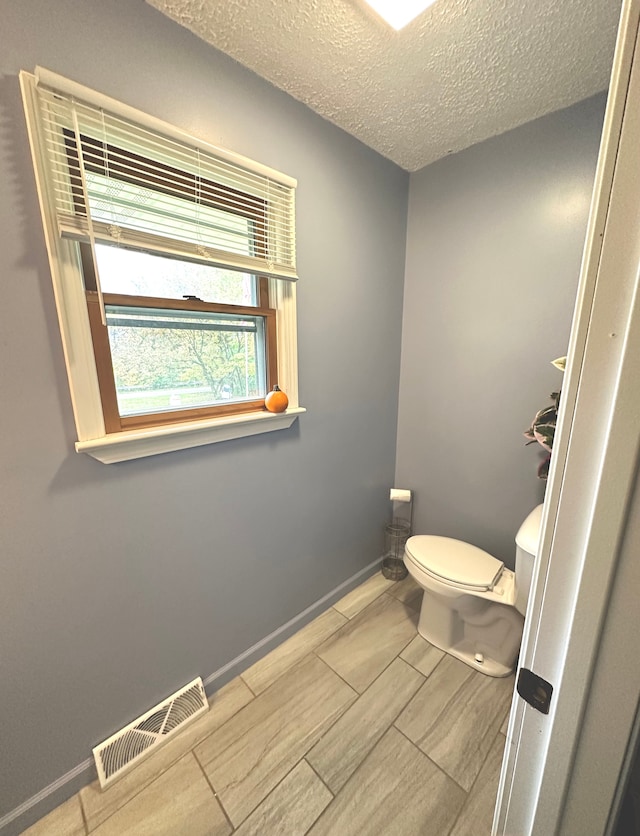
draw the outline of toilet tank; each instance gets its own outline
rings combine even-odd
[[[516,608],[523,616],[526,611],[530,590],[534,563],[538,548],[540,535],[541,519],[543,506],[541,503],[529,514],[520,527],[515,538],[516,544],[515,578],[516,584]]]

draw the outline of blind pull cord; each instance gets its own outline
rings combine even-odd
[[[88,231],[96,282],[96,287],[101,320],[102,325],[106,328],[106,317],[95,246],[95,237],[92,216],[90,207],[83,151],[76,107],[75,100],[72,100],[72,110],[73,122],[76,145],[78,153],[78,162],[87,218]]]
[[[110,188],[106,196],[108,202],[111,218],[111,223],[109,226],[109,233],[119,247],[121,242],[122,232],[121,228],[116,219],[116,211],[114,206],[113,193]],[[105,172],[105,176],[108,183],[111,183],[109,152],[107,140],[106,124],[104,110],[101,108],[102,145],[103,143],[103,156]]]
[[[273,214],[272,210],[270,186],[271,180],[267,177],[266,184],[265,226],[265,234],[266,238],[265,245],[265,251],[264,255],[269,271],[273,271],[274,267],[274,255],[272,249],[274,237],[273,220]]]
[[[196,246],[196,252],[203,258],[210,259],[210,255],[203,242],[200,219],[201,198],[202,186],[201,159],[200,150],[196,147],[197,167],[197,174],[195,188],[195,216],[196,236],[198,240]]]

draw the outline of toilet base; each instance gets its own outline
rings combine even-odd
[[[436,647],[460,660],[479,672],[492,677],[505,677],[510,675],[514,669],[520,647],[524,620],[522,615],[512,606],[496,603],[477,596],[462,593],[444,597],[430,589],[425,589],[419,618],[418,633]]]
[[[503,678],[512,674],[514,669],[498,662],[494,659],[486,658],[481,662],[476,659],[475,647],[474,643],[468,640],[463,640],[454,646],[450,647],[442,647],[427,634],[428,631],[421,630],[419,625],[418,633],[431,644],[451,656],[458,659],[474,669],[486,675],[498,678]]]

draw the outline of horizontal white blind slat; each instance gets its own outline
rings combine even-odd
[[[97,240],[166,253],[183,258],[286,279],[296,279],[295,250],[295,188],[265,176],[259,165],[255,171],[236,164],[232,156],[221,158],[172,136],[166,136],[55,89],[39,84],[38,97],[49,172],[56,206],[59,233],[77,239],[87,239],[92,226]],[[76,120],[79,130],[80,148],[73,128]]]
[[[127,230],[120,236],[112,226],[98,221],[94,223],[94,238],[97,243],[114,244],[156,254],[162,254],[188,261],[226,268],[247,273],[261,272],[259,260],[250,256],[203,247],[199,253],[195,248],[184,249],[172,239],[137,231]],[[76,216],[58,218],[59,233],[65,238],[82,242],[89,242],[89,235],[85,225],[79,222]],[[294,280],[298,277],[292,269],[289,273],[283,268],[280,278]]]
[[[97,138],[102,140],[104,126],[108,125],[108,136],[126,150],[135,151],[146,150],[150,157],[174,162],[176,166],[192,173],[196,173],[198,169],[194,162],[194,150],[199,150],[196,144],[187,146],[149,132],[129,123],[125,125],[122,121],[101,111],[93,112],[81,103],[73,100],[73,105],[78,113],[79,120],[86,131]],[[289,188],[258,174],[201,153],[200,162],[203,172],[222,178],[228,177],[250,189],[252,183],[259,187],[266,182],[270,182],[274,191],[288,192]],[[48,97],[48,104],[52,114],[61,124],[70,123],[69,102],[55,94]],[[46,95],[45,88],[38,88],[43,99]]]
[[[93,90],[45,68],[37,66],[34,75],[37,84],[64,94],[67,98],[90,103],[95,110],[104,110],[120,118],[124,121],[137,124],[141,129],[145,129],[151,134],[173,139],[178,142],[189,145],[193,143],[216,159],[227,161],[233,165],[250,170],[286,187],[296,189],[297,183],[295,179],[260,163],[253,161],[227,149],[217,147],[198,138],[194,138],[178,128],[159,119]]]

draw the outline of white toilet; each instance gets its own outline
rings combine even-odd
[[[503,562],[474,546],[458,540],[439,536],[419,535],[410,537],[406,543],[404,561],[409,573],[424,590],[424,594],[417,631],[432,644],[487,675],[498,677],[508,676],[513,670],[520,646],[535,557],[537,552],[543,506],[539,505],[529,514],[516,535],[516,573],[504,566]]]

